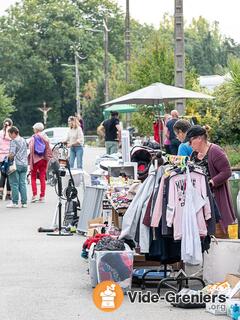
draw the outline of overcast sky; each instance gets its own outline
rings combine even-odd
[[[230,0],[226,1],[216,0],[184,0],[184,14],[186,22],[190,22],[193,17],[203,16],[210,21],[219,21],[219,26],[222,33],[233,38],[240,43],[240,20],[239,16],[240,10],[240,0]],[[141,22],[151,23],[158,26],[163,14],[166,12],[173,14],[174,10],[174,0],[130,0],[130,15]],[[0,14],[3,14],[4,10],[17,1],[15,0],[0,0]],[[114,0],[116,1],[125,9],[126,0]]]

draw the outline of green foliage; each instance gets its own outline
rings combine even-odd
[[[33,123],[42,120],[42,114],[38,109],[45,100],[51,108],[48,119],[48,126],[55,126],[65,124],[69,115],[74,114],[76,109],[75,94],[75,77],[74,68],[62,66],[62,64],[74,65],[74,54],[76,50],[82,55],[88,57],[80,62],[80,90],[82,94],[81,101],[84,111],[85,130],[94,131],[103,118],[101,105],[104,101],[103,88],[103,62],[104,58],[103,39],[103,33],[87,31],[86,29],[92,29],[103,30],[103,18],[107,18],[107,22],[110,29],[109,38],[109,89],[110,99],[159,81],[169,84],[174,84],[174,58],[173,17],[165,15],[158,30],[151,26],[131,20],[131,46],[130,83],[125,83],[124,42],[124,21],[125,15],[113,0],[30,0],[24,0],[13,6],[5,16],[0,17],[0,78],[6,85],[4,93],[8,96],[14,98],[15,110],[12,116],[24,135],[31,133]],[[199,89],[197,83],[197,74],[211,74],[216,71],[225,73],[230,52],[233,56],[240,56],[240,47],[231,39],[222,37],[216,24],[211,24],[203,18],[195,19],[185,30],[186,54],[186,87],[190,89]],[[231,136],[235,141],[239,138],[237,117],[231,118],[231,112],[239,110],[238,96],[239,92],[239,71],[236,66],[231,66],[234,77],[234,85],[230,83],[224,87],[224,97],[220,93],[216,106],[218,112],[206,113],[210,107],[208,103],[188,102],[188,107],[190,114],[194,110],[204,117],[207,113],[207,121],[214,123],[214,139],[231,139],[224,133],[223,126],[231,126]],[[142,132],[149,133],[152,122],[151,113],[144,118],[141,114],[137,114],[133,117]],[[2,116],[13,111],[10,107],[1,113]],[[215,123],[219,120],[214,119],[215,114],[220,120],[219,126]],[[229,111],[225,112],[224,108],[229,105]],[[236,100],[231,100],[229,96],[234,96]],[[11,100],[8,105],[12,105]]]
[[[13,113],[15,109],[13,105],[13,100],[15,100],[11,97],[8,97],[5,92],[5,86],[2,84],[0,84],[0,123],[7,117],[8,117]]]
[[[138,112],[134,113],[132,116],[132,122],[133,126],[137,128],[140,135],[141,136],[147,136],[152,135],[153,129],[152,129],[154,118],[154,112],[153,108],[144,106],[139,106],[138,109],[139,109]]]
[[[225,148],[224,149],[227,154],[229,160],[232,167],[235,167],[240,168],[240,146],[234,145],[227,145],[223,147]]]
[[[223,84],[221,87],[217,88],[214,94],[216,97],[216,105],[219,111],[220,119],[220,124],[218,129],[221,142],[225,143],[236,144],[240,144],[240,121],[239,123],[240,115],[240,59],[236,58],[230,58],[228,65],[229,69],[229,73],[231,77],[228,82]]]
[[[152,83],[158,82],[162,82],[168,84],[172,84],[174,77],[174,55],[173,50],[167,41],[161,40],[160,33],[154,32],[150,38],[147,42],[145,48],[140,52],[134,56],[131,62],[131,84],[132,88],[138,88],[146,86]]]

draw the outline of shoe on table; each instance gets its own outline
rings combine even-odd
[[[7,208],[19,208],[18,204],[13,203],[9,203],[6,207]]]
[[[31,200],[31,203],[34,203],[38,201],[38,200],[37,196],[33,196]]]
[[[28,207],[27,204],[22,204],[22,208],[27,208]]]
[[[40,203],[45,203],[45,197],[40,197],[39,200]]]

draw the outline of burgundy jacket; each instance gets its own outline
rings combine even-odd
[[[208,151],[208,166],[211,178],[214,183],[214,189],[213,189],[215,196],[216,202],[220,211],[222,219],[221,223],[222,227],[226,230],[228,225],[234,223],[236,217],[234,212],[233,205],[228,180],[231,176],[231,169],[230,164],[226,155],[222,148],[215,144],[211,144],[211,145]]]

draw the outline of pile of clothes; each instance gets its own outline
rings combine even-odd
[[[112,237],[108,234],[97,234],[96,236],[92,237],[91,237],[84,242],[81,255],[82,258],[87,259],[88,257],[88,252],[93,242],[96,244],[95,249],[97,251],[124,251],[125,249],[124,241],[122,240],[118,240]]]

